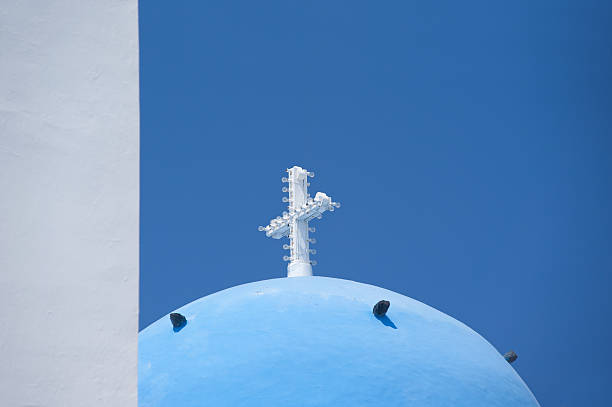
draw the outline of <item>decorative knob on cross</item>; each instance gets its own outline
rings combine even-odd
[[[309,248],[309,244],[315,243],[315,239],[309,238],[309,232],[315,232],[314,228],[308,226],[308,222],[315,218],[320,219],[325,211],[333,211],[341,205],[337,202],[333,202],[331,198],[324,193],[318,191],[313,200],[307,192],[308,184],[307,179],[315,174],[297,166],[287,169],[288,177],[283,177],[282,181],[288,183],[288,187],[283,187],[283,192],[288,192],[288,197],[283,197],[283,202],[288,202],[288,212],[283,212],[282,216],[272,219],[267,227],[259,226],[259,231],[266,231],[266,236],[278,239],[289,237],[290,245],[283,244],[283,248],[290,250],[290,256],[284,256],[283,259],[290,262],[288,266],[288,277],[307,276],[312,276],[312,265],[316,265],[316,261],[310,259],[310,254],[316,254],[315,250]]]

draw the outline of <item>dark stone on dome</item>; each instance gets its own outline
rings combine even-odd
[[[186,325],[187,321],[185,317],[182,314],[178,313],[171,313],[170,315],[170,319],[172,323],[173,327],[175,331],[179,330]]]
[[[505,360],[509,363],[513,363],[518,357],[516,353],[514,351],[510,351],[505,354],[504,355]]]
[[[374,306],[373,311],[374,315],[378,317],[381,317],[385,315],[390,306],[390,302],[386,300],[381,300]]]

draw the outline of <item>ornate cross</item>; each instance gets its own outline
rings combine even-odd
[[[316,228],[308,226],[308,222],[315,218],[320,219],[325,211],[334,211],[335,208],[339,208],[340,204],[331,200],[325,193],[317,192],[313,200],[307,192],[308,185],[307,177],[314,177],[314,173],[297,166],[287,169],[288,177],[281,178],[284,183],[288,183],[288,187],[283,187],[283,192],[288,192],[289,196],[282,198],[283,202],[288,202],[288,212],[283,212],[282,216],[272,219],[267,227],[259,226],[259,231],[266,231],[266,236],[278,239],[289,236],[290,244],[284,244],[283,248],[290,251],[290,256],[284,256],[283,260],[290,262],[288,266],[288,277],[307,276],[312,276],[312,265],[316,265],[316,261],[310,259],[310,254],[315,254],[316,250],[308,248],[310,243],[315,244],[315,239],[309,238],[309,232],[314,233]]]

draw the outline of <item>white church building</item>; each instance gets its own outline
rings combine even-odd
[[[0,98],[0,268],[0,405],[9,407],[58,406],[96,406],[135,407],[137,403],[137,373],[139,221],[139,110],[138,5],[136,0],[62,0],[46,1],[4,1],[0,11],[0,79],[2,94]]]

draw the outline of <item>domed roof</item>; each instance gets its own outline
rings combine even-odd
[[[139,407],[238,406],[488,406],[539,406],[534,396],[515,371],[487,341],[464,324],[422,303],[386,289],[350,281],[323,277],[301,277],[267,280],[238,286],[201,298],[175,311],[187,317],[187,324],[181,329],[174,329],[167,315],[142,331],[139,336]],[[389,300],[391,305],[385,318],[376,318],[371,309],[379,300]]]

